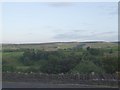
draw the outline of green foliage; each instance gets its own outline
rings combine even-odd
[[[37,68],[33,66],[31,66],[25,71],[29,73],[32,72],[40,72],[40,68],[39,67]]]
[[[120,61],[119,61],[117,56],[108,55],[108,56],[103,57],[102,61],[103,67],[107,74],[108,73],[116,73],[114,72],[118,71],[118,64]]]
[[[14,66],[6,65],[8,66],[4,65],[2,67],[2,72],[7,72],[8,71],[12,72],[16,71],[16,68]]]
[[[93,63],[92,61],[83,61],[79,63],[75,68],[71,70],[71,73],[76,73],[87,74],[91,74],[89,73],[94,72],[98,74],[103,73],[105,72],[102,70],[103,69]]]
[[[118,60],[117,53],[118,51],[116,46],[114,47],[112,46],[111,48],[110,46],[105,48],[91,48],[91,46],[85,49],[84,46],[86,46],[86,44],[82,46],[78,45],[77,47],[69,48],[65,48],[61,45],[64,49],[59,48],[61,49],[51,50],[50,52],[50,49],[46,51],[45,50],[35,49],[27,49],[27,48],[19,50],[16,49],[12,50],[9,49],[4,51],[2,57],[3,55],[2,61],[3,59],[2,65],[3,63],[3,71],[10,71],[15,72],[13,71],[30,72],[35,72],[52,73],[56,74],[61,73],[68,73],[70,72],[75,73],[79,72],[80,73],[88,73],[94,72],[99,74],[102,73],[114,73],[117,71],[118,67],[118,63],[120,63],[120,62],[116,61]],[[106,55],[107,54],[110,56],[106,57]],[[37,46],[39,46],[38,44]],[[27,47],[26,45],[25,47]]]
[[[98,55],[96,56],[101,55],[104,53],[100,50],[100,49],[87,47],[87,52],[88,50],[89,54],[94,55]]]
[[[3,52],[2,55],[2,64],[8,66],[6,65],[14,66],[18,66],[22,64],[22,63],[19,62],[20,59],[23,53],[24,52]]]
[[[109,52],[111,55],[113,52],[113,50],[111,48]]]
[[[66,59],[60,60],[59,60],[55,58],[54,58],[50,60],[48,60],[48,62],[41,67],[41,71],[45,73],[51,73],[56,74],[61,73],[65,73],[69,71],[76,66],[79,61],[79,60]]]
[[[22,56],[20,61],[25,65],[29,65],[27,66],[32,65],[33,61],[34,59],[35,61],[35,52],[32,48],[31,50],[29,49],[27,50],[25,50],[23,54],[23,56]]]

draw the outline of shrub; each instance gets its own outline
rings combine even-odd
[[[96,72],[94,73],[100,74],[104,73],[103,69],[97,66],[91,61],[83,61],[79,63],[75,68],[71,70],[71,73],[77,73],[86,74],[90,74],[92,72]]]
[[[7,65],[3,65],[2,68],[2,72],[7,72],[8,71],[12,72],[16,71],[16,67]]]

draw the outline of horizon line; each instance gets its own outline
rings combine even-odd
[[[41,44],[54,43],[78,43],[82,42],[80,43],[91,42],[120,42],[120,41],[107,41],[99,40],[101,41],[97,40],[99,41],[95,40],[96,41],[92,40],[94,41],[57,41],[45,42],[26,42],[14,43],[8,42],[10,43],[4,42],[6,43],[0,42],[0,44]]]

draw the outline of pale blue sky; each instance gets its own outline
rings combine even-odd
[[[3,12],[3,42],[6,43],[34,43],[32,42],[39,43],[49,42],[74,41],[93,41],[97,40],[104,41],[117,41],[118,39],[118,15],[117,13],[118,5],[117,1],[116,3],[111,2],[105,3],[96,2],[82,3],[83,2],[77,3],[43,3],[41,2],[37,3],[30,2],[32,3],[26,2],[28,3],[23,2],[25,3],[4,3],[2,8]]]

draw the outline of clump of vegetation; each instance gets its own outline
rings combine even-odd
[[[14,66],[7,65],[3,65],[2,67],[2,71],[5,72],[9,72],[7,71],[14,72],[16,71],[16,67]]]
[[[96,65],[91,61],[83,61],[79,63],[76,67],[71,70],[71,73],[75,73],[86,74],[91,74],[89,73],[93,72],[97,74],[103,74],[104,72],[104,70],[100,67]]]
[[[118,64],[120,61],[120,59],[118,62],[118,56],[106,55],[108,56],[104,56],[102,60],[103,67],[106,72],[107,73],[111,73],[111,74],[116,72],[117,70],[118,72]]]

